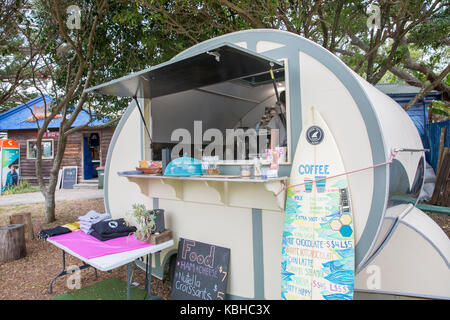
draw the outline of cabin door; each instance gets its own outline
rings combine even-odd
[[[93,178],[97,178],[98,176],[96,168],[100,166],[100,133],[96,132],[83,133],[83,179],[88,180]]]

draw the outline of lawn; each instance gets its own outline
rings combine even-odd
[[[41,190],[37,187],[31,185],[29,181],[23,180],[18,185],[9,187],[3,194],[5,195],[20,194],[24,193],[37,192]]]
[[[57,295],[71,291],[66,284],[68,276],[58,277],[53,286],[53,294],[48,294],[48,286],[52,278],[61,271],[61,250],[50,244],[35,237],[35,239],[27,242],[27,254],[25,258],[10,262],[0,263],[0,300],[10,299],[19,300],[51,299]],[[21,212],[31,212],[34,231],[35,235],[40,230],[76,221],[78,216],[84,215],[90,210],[95,210],[99,212],[104,212],[103,198],[94,200],[62,201],[57,203],[56,222],[49,224],[44,224],[44,203],[28,204],[6,207],[0,207],[0,225],[9,224],[8,215]],[[95,280],[94,272],[92,268],[81,270],[81,287],[84,288],[106,279],[118,278],[126,282],[126,266],[114,270],[110,273],[98,271],[98,280]],[[152,277],[152,294],[161,296],[165,299],[170,299],[171,287],[169,282]],[[132,280],[139,283],[139,288],[144,289],[144,272],[136,271]],[[66,266],[75,265],[81,265],[81,261],[69,255],[66,255]]]

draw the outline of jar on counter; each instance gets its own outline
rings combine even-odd
[[[254,172],[254,176],[257,177],[261,177],[262,175],[261,166],[261,162],[259,158],[260,157],[255,157],[254,160],[253,168]]]
[[[241,177],[249,177],[251,176],[251,172],[252,166],[250,165],[241,165]]]

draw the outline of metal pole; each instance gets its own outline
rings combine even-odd
[[[130,263],[128,263],[127,266],[127,300],[130,300]]]
[[[51,294],[53,293],[53,289],[52,287],[54,282],[57,278],[62,276],[68,273],[66,272],[65,267],[65,252],[66,251],[62,250],[62,271],[55,276],[51,281],[49,287],[49,293]]]
[[[148,135],[150,140],[150,143],[152,143],[152,140],[151,135],[148,128],[143,114],[141,109],[137,98],[135,96],[134,99],[137,105],[141,118],[143,122]]]
[[[149,300],[152,296],[151,295],[151,286],[152,268],[152,255],[151,253],[148,255],[147,264],[148,275],[147,280],[147,289]]]
[[[274,64],[271,61],[270,63],[270,71],[269,69],[270,74],[273,84],[277,100],[277,105],[281,105],[278,91],[275,76],[274,78],[273,67]]]

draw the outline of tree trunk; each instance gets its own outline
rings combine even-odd
[[[33,240],[34,238],[34,234],[31,216],[31,212],[25,212],[23,213],[18,213],[10,215],[9,220],[10,220],[10,224],[24,224],[24,226],[25,236],[27,240]]]
[[[45,207],[45,223],[50,223],[55,221],[56,220],[55,213],[55,193],[53,192],[48,192],[46,196]]]
[[[12,260],[16,260],[26,256],[26,247],[24,231],[24,224],[13,224],[12,225],[0,226],[0,263]]]

